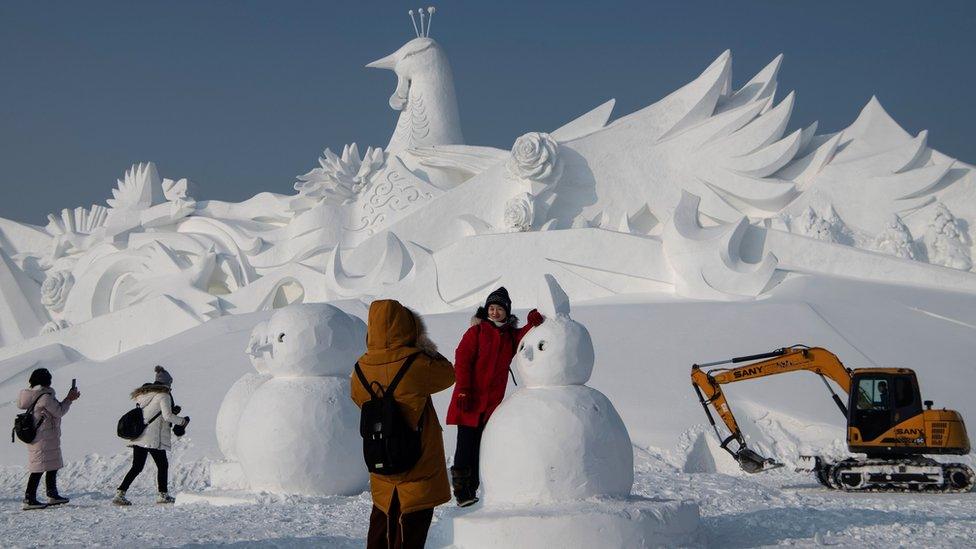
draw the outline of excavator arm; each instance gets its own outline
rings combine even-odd
[[[847,407],[827,381],[827,377],[846,392],[850,393],[852,376],[850,370],[844,366],[834,354],[822,348],[798,345],[779,349],[768,353],[746,356],[692,366],[691,375],[693,385],[709,420],[721,443],[721,447],[731,454],[746,472],[757,472],[783,466],[769,458],[765,458],[747,447],[745,440],[723,392],[721,385],[801,370],[810,371],[820,376],[846,420],[848,413]],[[714,408],[730,433],[726,438],[721,436],[710,408]],[[736,364],[744,362],[749,364],[728,368],[714,368],[726,364]],[[733,442],[737,445],[734,449],[729,447]]]

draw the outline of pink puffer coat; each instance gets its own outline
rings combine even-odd
[[[35,441],[28,445],[29,455],[28,472],[33,473],[51,471],[64,467],[60,445],[61,433],[61,418],[70,408],[72,402],[67,400],[57,401],[54,388],[48,387],[31,387],[33,388],[20,390],[18,404],[19,408],[25,410],[37,399],[33,414],[36,421],[44,421],[40,424]]]

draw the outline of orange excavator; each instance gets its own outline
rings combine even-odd
[[[961,463],[941,463],[925,454],[947,454],[964,455],[970,453],[970,444],[963,419],[957,411],[932,409],[933,401],[922,401],[915,371],[903,368],[846,368],[833,353],[823,348],[797,345],[765,353],[694,365],[691,370],[692,383],[709,420],[725,450],[733,456],[744,471],[755,473],[783,466],[748,447],[722,390],[722,385],[796,371],[808,371],[820,376],[847,423],[847,441],[850,452],[865,455],[832,462],[819,456],[802,456],[800,470],[813,471],[821,484],[829,488],[850,491],[911,491],[956,492],[970,491],[976,483],[976,476],[970,467]],[[712,414],[713,407],[730,433],[726,438],[721,435]],[[828,379],[847,394],[846,403],[835,391]],[[734,367],[724,367],[728,364],[742,364]]]

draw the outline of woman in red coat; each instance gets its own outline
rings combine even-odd
[[[455,367],[456,381],[447,416],[447,424],[458,425],[457,444],[453,465],[451,469],[453,490],[459,506],[465,507],[478,501],[476,493],[480,484],[478,460],[482,433],[491,414],[504,398],[511,361],[522,338],[529,330],[543,322],[543,316],[536,310],[529,312],[527,326],[518,328],[518,318],[511,314],[511,302],[506,288],[500,287],[489,295],[485,303],[472,319],[472,325],[464,334],[455,352]]]

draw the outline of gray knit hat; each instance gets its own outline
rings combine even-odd
[[[172,384],[173,378],[162,366],[158,365],[155,368],[155,383],[168,386]]]

